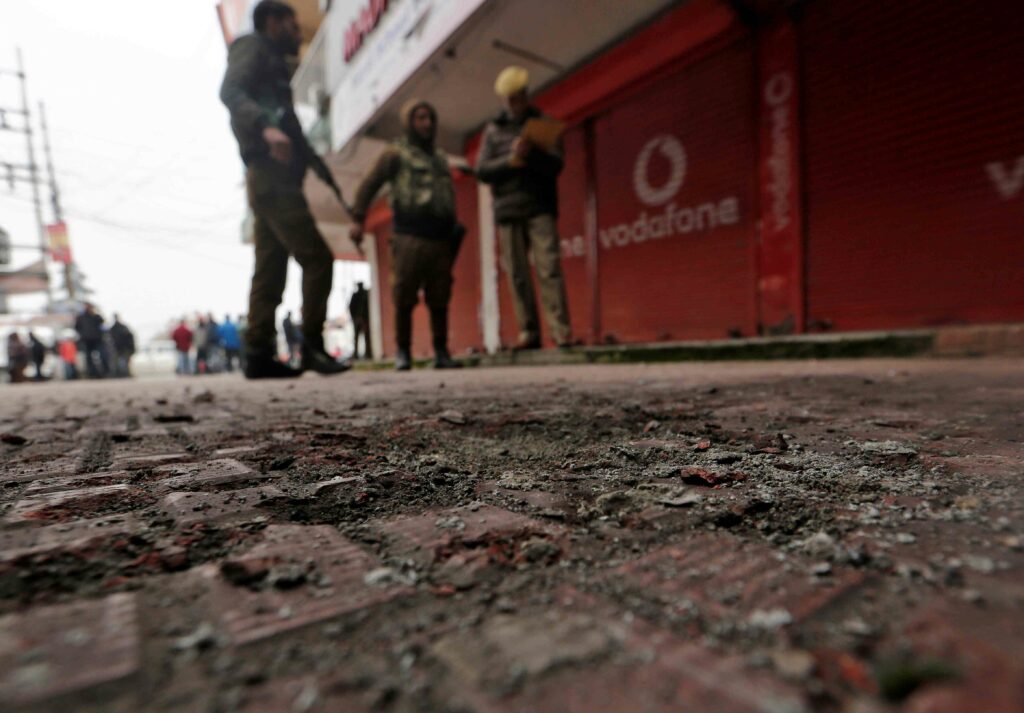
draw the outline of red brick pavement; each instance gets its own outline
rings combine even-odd
[[[99,599],[41,608],[24,615],[10,615],[0,618],[0,699],[12,705],[40,702],[82,692],[129,678],[138,672],[140,665],[140,645],[137,627],[138,610],[135,594],[122,593]],[[60,707],[69,710],[74,704],[66,700]]]
[[[267,386],[207,378],[212,397],[195,400],[186,381],[20,388],[0,408],[0,432],[22,434],[24,442],[0,445],[0,700],[14,710],[246,711],[427,710],[491,713],[727,711],[1017,711],[1024,696],[1024,579],[1021,417],[1024,371],[1018,363],[928,361],[467,371],[462,374],[368,374]],[[725,482],[689,484],[679,475],[698,470],[744,473]],[[448,410],[462,417],[442,423],[432,416]],[[154,412],[177,420],[152,426]]]

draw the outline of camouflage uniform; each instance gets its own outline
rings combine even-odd
[[[393,143],[380,158],[358,189],[353,209],[356,219],[362,221],[375,195],[386,182],[390,184],[393,231],[390,243],[392,289],[395,308],[396,341],[398,349],[409,355],[411,344],[411,316],[422,288],[430,316],[435,354],[447,354],[448,312],[452,283],[451,273],[454,256],[452,237],[456,222],[454,188],[446,156],[442,151],[407,136]]]
[[[290,81],[291,71],[286,58],[269,39],[258,33],[239,37],[229,49],[228,66],[221,90],[221,99],[231,112],[231,125],[247,168],[246,180],[248,199],[255,218],[255,265],[250,295],[246,345],[251,352],[271,353],[276,351],[275,311],[281,301],[286,281],[288,256],[292,255],[303,269],[302,291],[303,295],[302,322],[306,344],[313,349],[323,349],[322,333],[333,276],[333,257],[315,224],[302,190],[303,179],[314,155],[302,131],[294,110]],[[292,160],[285,165],[273,159],[262,136],[263,130],[271,125],[283,131],[292,141]]]

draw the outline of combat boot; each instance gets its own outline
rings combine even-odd
[[[337,361],[321,348],[311,347],[303,344],[302,351],[302,365],[304,369],[311,370],[323,375],[330,375],[339,374],[351,369],[351,364],[348,362]]]
[[[410,371],[412,366],[409,351],[404,349],[399,349],[396,354],[395,361],[395,371]]]
[[[272,352],[247,352],[245,362],[244,373],[247,379],[272,379],[295,378],[301,376],[302,370],[294,369],[278,360]]]
[[[463,367],[462,363],[453,359],[447,350],[440,350],[436,353],[434,367],[436,369],[458,369]]]

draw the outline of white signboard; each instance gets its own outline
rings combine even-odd
[[[486,0],[338,0],[332,4],[327,20],[326,38],[327,84],[332,97],[332,136],[336,150],[342,148],[367,124],[374,114],[401,86]]]

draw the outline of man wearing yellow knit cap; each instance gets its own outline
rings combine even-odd
[[[508,276],[519,330],[519,338],[515,349],[537,349],[541,343],[540,324],[530,271],[530,254],[536,268],[542,305],[548,327],[555,342],[563,348],[572,344],[567,303],[560,261],[560,243],[557,231],[558,198],[557,181],[563,166],[560,140],[543,141],[536,136],[551,133],[550,128],[556,124],[528,102],[529,71],[521,67],[511,66],[502,71],[495,82],[495,91],[504,102],[504,111],[486,127],[482,140],[476,171],[479,180],[491,186],[503,268]]]

